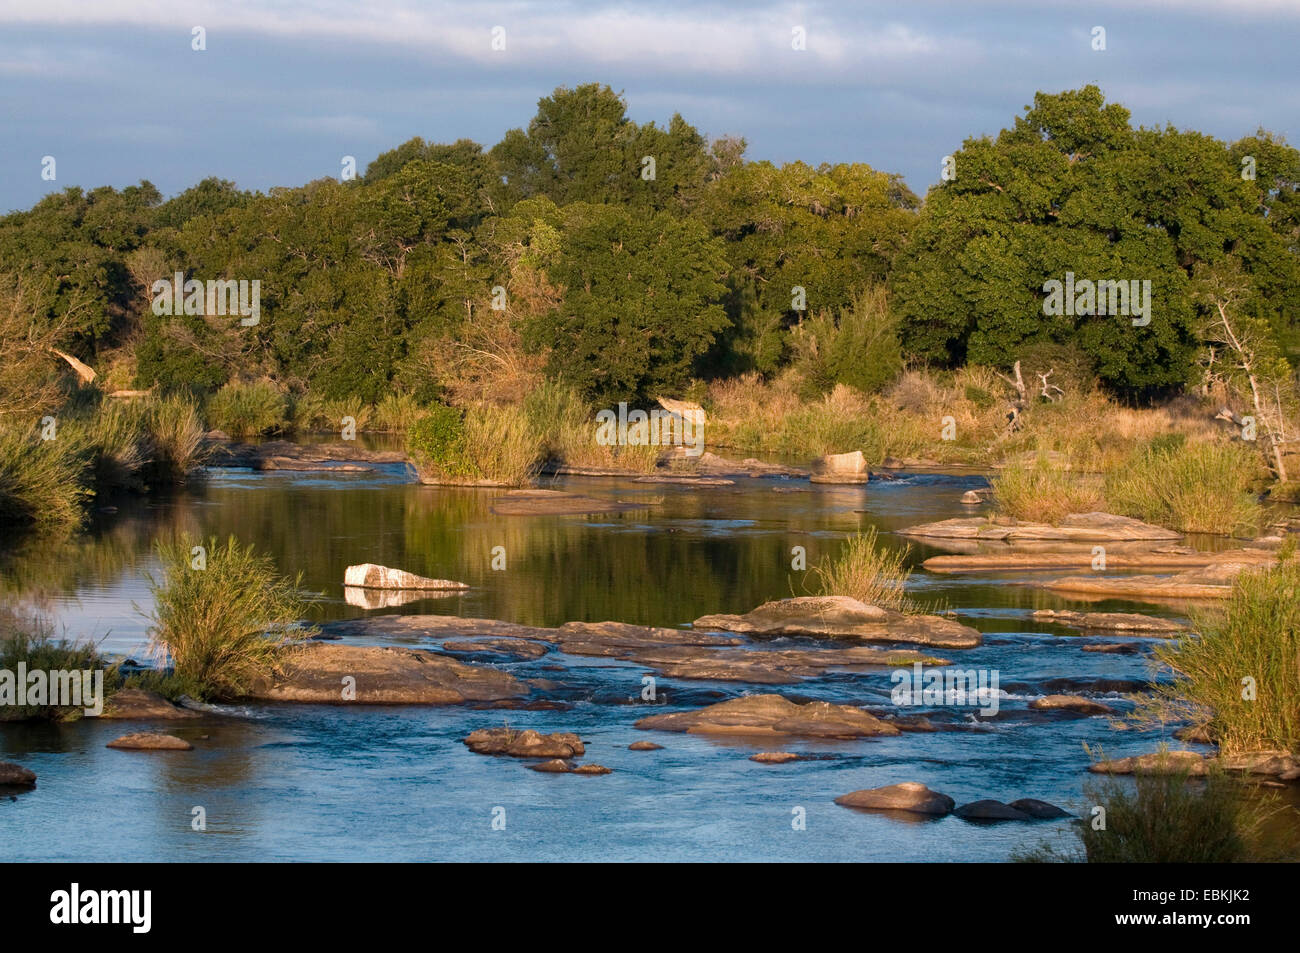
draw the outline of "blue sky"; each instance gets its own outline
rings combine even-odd
[[[666,122],[675,110],[708,135],[737,134],[748,139],[750,159],[860,162],[901,174],[920,193],[938,180],[941,159],[970,135],[997,134],[1039,90],[1057,91],[1093,82],[1132,111],[1135,123],[1195,128],[1231,141],[1262,126],[1300,145],[1300,0],[1121,0],[1074,4],[1041,0],[727,4],[679,1],[443,3],[432,0],[286,0],[199,2],[183,0],[0,0],[0,212],[26,207],[56,187],[132,184],[147,178],[169,196],[212,174],[258,190],[340,174],[342,155],[354,155],[361,170],[375,155],[417,135],[440,142],[467,136],[489,146],[533,115],[537,99],[558,86],[598,81],[624,92],[634,120]],[[41,161],[55,156],[57,181],[42,181]],[[1092,27],[1106,28],[1106,51],[1092,50]],[[790,49],[795,25],[806,28],[806,50]],[[206,30],[206,51],[190,48],[195,25]],[[505,28],[505,51],[490,49],[494,26]]]

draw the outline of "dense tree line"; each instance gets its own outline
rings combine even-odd
[[[362,176],[255,194],[213,177],[166,201],[149,182],[123,189],[67,189],[0,220],[0,270],[19,279],[40,318],[59,325],[61,346],[92,365],[126,355],[136,386],[211,392],[230,379],[269,377],[287,388],[372,401],[397,389],[428,401],[446,396],[448,359],[462,353],[502,362],[506,351],[524,353],[600,401],[680,393],[693,381],[754,371],[771,376],[793,361],[809,362],[811,386],[879,387],[904,363],[1009,365],[1038,348],[1067,353],[1115,393],[1139,398],[1173,392],[1195,382],[1215,305],[1225,295],[1293,366],[1300,356],[1300,152],[1264,131],[1229,144],[1190,130],[1134,128],[1124,107],[1106,103],[1097,87],[1043,95],[996,138],[968,138],[923,203],[897,177],[858,163],[818,166],[745,161],[743,140],[708,140],[677,114],[663,127],[629,120],[622,96],[594,83],[543,97],[528,128],[511,130],[490,150],[466,139],[444,145],[413,139],[374,159]],[[187,278],[260,280],[261,317],[251,328],[227,317],[153,313],[151,287],[178,272]],[[1086,278],[1151,281],[1151,321],[1142,327],[1110,314],[1044,315],[1044,283],[1070,273]]]

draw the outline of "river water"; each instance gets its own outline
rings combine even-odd
[[[943,712],[945,730],[847,742],[792,741],[779,747],[809,758],[772,767],[747,760],[760,746],[633,729],[642,715],[694,707],[763,688],[660,678],[655,706],[640,700],[644,667],[623,661],[548,654],[535,661],[495,661],[519,677],[563,681],[569,711],[490,711],[459,708],[257,705],[163,728],[197,742],[192,753],[138,753],[106,749],[105,743],[130,729],[124,722],[0,725],[0,756],[38,772],[38,788],[15,799],[0,798],[0,860],[245,860],[992,861],[1067,832],[1063,822],[974,824],[955,817],[916,822],[837,807],[834,797],[863,788],[917,780],[958,800],[1040,798],[1086,814],[1087,745],[1115,757],[1154,749],[1163,733],[1114,730],[1106,718],[1032,712],[1025,707],[1048,678],[1147,678],[1146,657],[1082,651],[1098,639],[1033,621],[1034,608],[1084,608],[1011,576],[937,576],[918,571],[911,580],[915,594],[946,606],[986,636],[978,649],[941,651],[962,668],[997,670],[1003,690],[998,717],[975,724],[974,712]],[[766,600],[805,593],[805,575],[791,569],[792,547],[805,547],[809,563],[836,552],[845,534],[875,526],[883,532],[970,512],[957,498],[985,481],[973,475],[909,474],[859,487],[810,486],[807,482],[744,478],[724,488],[637,484],[628,479],[558,479],[545,486],[654,505],[611,516],[495,516],[489,507],[496,491],[420,487],[401,466],[379,466],[369,473],[211,472],[177,495],[114,500],[76,541],[12,543],[0,553],[0,596],[46,612],[67,638],[95,639],[108,654],[145,660],[152,545],[158,539],[233,535],[256,545],[316,594],[320,620],[352,618],[380,611],[490,618],[540,625],[609,620],[678,627],[708,612],[745,612]],[[540,774],[518,760],[474,755],[460,741],[471,729],[504,725],[579,733],[589,760],[614,769],[602,777]],[[363,561],[470,583],[470,591],[383,611],[351,606],[343,596],[344,567]],[[832,673],[776,692],[889,709],[890,672]],[[1171,609],[1108,601],[1087,607],[1177,617]],[[654,752],[628,751],[629,742],[649,739],[666,746]],[[504,547],[506,569],[492,569],[493,548]],[[911,544],[913,563],[938,551]],[[196,807],[206,814],[206,831],[193,829]]]

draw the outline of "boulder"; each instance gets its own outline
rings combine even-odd
[[[36,784],[37,776],[34,772],[16,763],[0,760],[0,786],[30,787]]]
[[[606,775],[612,773],[612,769],[595,763],[588,763],[576,767],[572,773],[582,775],[588,775],[592,776],[601,775]]]
[[[568,773],[572,771],[572,766],[566,761],[559,759],[553,759],[541,762],[529,766],[531,770],[547,773]]]
[[[843,739],[900,734],[899,729],[859,708],[822,702],[794,703],[779,695],[768,694],[742,697],[694,710],[646,717],[634,723],[638,729],[683,732],[722,736],[834,738]]]
[[[138,732],[122,736],[107,744],[105,747],[128,750],[193,750],[193,744],[172,735],[154,732]]]
[[[367,589],[400,590],[464,590],[470,588],[466,584],[451,580],[433,579],[375,564],[366,563],[357,565],[348,566],[345,572],[345,586]]]
[[[983,799],[956,807],[952,813],[967,820],[990,821],[1025,821],[1034,819],[1031,815],[1001,802],[990,799]]]
[[[903,536],[973,540],[1040,540],[1085,541],[1175,540],[1182,538],[1179,533],[1130,518],[1098,512],[1067,515],[1056,525],[1020,521],[1009,517],[984,518],[980,517],[962,517],[924,524],[896,531]]]
[[[1195,752],[1182,750],[1170,750],[1153,752],[1141,755],[1093,763],[1088,770],[1094,773],[1122,775],[1139,774],[1176,774],[1185,773],[1195,776],[1206,774],[1207,764],[1205,757]]]
[[[825,455],[812,462],[810,481],[814,483],[837,484],[865,484],[870,479],[866,461],[860,450],[846,453]]]
[[[976,489],[965,491],[960,499],[960,503],[964,505],[980,505],[991,501],[992,493],[991,489]]]
[[[743,615],[706,615],[692,623],[696,630],[719,630],[766,636],[784,636],[795,635],[854,639],[878,642],[906,642],[946,648],[969,648],[980,644],[981,636],[977,630],[943,617],[931,615],[910,615],[869,605],[845,596],[817,596],[785,599],[768,602]]]
[[[766,751],[757,753],[751,756],[749,760],[765,764],[780,764],[802,759],[800,755],[794,752],[774,751]]]
[[[530,695],[530,689],[512,675],[490,667],[472,665],[431,651],[400,648],[346,645],[312,641],[290,651],[277,676],[259,678],[250,688],[246,697],[262,701],[301,702],[327,704],[411,704],[452,705],[470,702],[491,702]],[[355,684],[355,698],[344,698],[345,687]]]
[[[107,700],[104,710],[99,717],[111,720],[176,720],[193,719],[201,717],[198,712],[179,707],[158,694],[140,689],[129,688],[117,691]]]
[[[1086,714],[1113,714],[1115,710],[1106,705],[1081,696],[1073,695],[1049,695],[1031,700],[1028,707],[1035,710],[1068,710]]]
[[[563,759],[580,756],[585,753],[585,746],[575,733],[542,734],[534,730],[519,731],[505,727],[488,729],[478,729],[462,740],[473,751],[480,754],[530,758]]]
[[[835,799],[835,803],[847,807],[864,809],[897,811],[934,816],[943,816],[952,812],[955,804],[952,798],[929,789],[926,785],[915,782],[905,782],[884,787],[855,791]]]
[[[1227,770],[1238,771],[1253,775],[1276,778],[1280,780],[1289,781],[1300,779],[1300,757],[1285,751],[1258,751],[1217,757],[1216,763]]]
[[[637,751],[663,750],[663,746],[649,741],[637,741],[632,743],[628,746],[628,750]]]
[[[1031,798],[1023,798],[1009,803],[1008,807],[1027,815],[1034,819],[1055,819],[1073,816],[1070,813],[1051,803]]]

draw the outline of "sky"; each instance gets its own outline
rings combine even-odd
[[[1093,82],[1132,111],[1134,124],[1198,129],[1230,142],[1264,127],[1300,145],[1300,0],[999,0],[725,4],[699,0],[445,3],[438,0],[217,0],[0,0],[0,212],[27,208],[53,190],[151,182],[169,197],[211,175],[260,191],[342,174],[343,156],[354,156],[360,172],[375,156],[415,136],[446,142],[468,137],[490,147],[510,128],[527,126],[539,99],[558,87],[598,81],[624,93],[632,119],[666,124],[675,111],[708,136],[744,136],[751,160],[861,163],[902,175],[919,195],[939,180],[942,160],[970,136],[993,135],[1011,124],[1038,90],[1057,92]],[[1095,27],[1104,28],[1105,49],[1094,49]],[[803,27],[805,49],[794,49],[795,27]],[[195,50],[195,27],[202,27],[205,49]],[[54,181],[42,178],[53,156]]]

